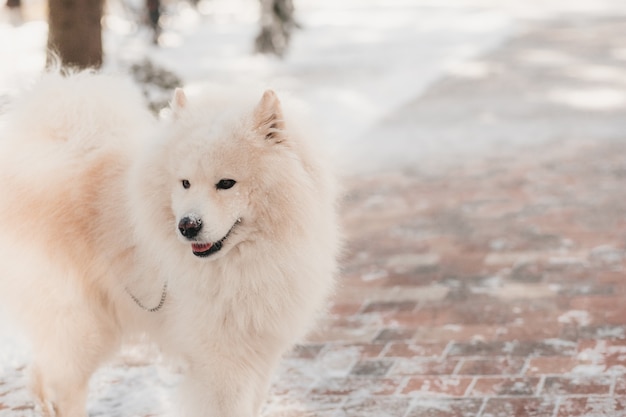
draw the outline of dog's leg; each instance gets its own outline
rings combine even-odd
[[[280,356],[279,351],[260,356],[258,352],[238,355],[232,353],[207,356],[211,358],[210,362],[192,365],[182,386],[182,395],[183,417],[257,417],[266,398],[272,372]]]
[[[76,375],[68,375],[52,377],[49,366],[41,366],[41,362],[34,364],[32,371],[32,389],[45,417],[83,417],[87,414],[85,408],[87,393],[87,386],[89,377],[83,376],[77,379]]]
[[[55,326],[44,328],[40,327],[35,337],[34,353],[35,357],[32,372],[32,389],[46,417],[85,417],[89,378],[111,353],[119,341],[113,326],[98,320],[95,312],[85,305],[72,305],[65,308],[65,313],[56,317]]]

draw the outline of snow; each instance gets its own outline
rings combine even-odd
[[[183,2],[174,5],[163,19],[166,27],[161,48],[150,46],[148,33],[136,28],[137,11],[116,1],[109,6],[104,39],[107,70],[124,71],[133,63],[148,57],[181,76],[190,92],[196,90],[206,83],[259,83],[290,91],[309,104],[324,123],[330,141],[342,156],[350,158],[350,147],[357,145],[363,134],[403,104],[419,95],[432,83],[448,72],[472,77],[489,70],[470,60],[497,46],[522,27],[524,19],[546,19],[573,13],[624,13],[626,8],[619,0],[581,0],[574,2],[563,0],[342,0],[301,0],[296,3],[297,17],[303,28],[295,34],[288,56],[284,60],[252,54],[252,42],[257,30],[258,4],[257,0],[206,0],[200,3],[200,14]],[[43,69],[46,26],[42,21],[31,21],[15,29],[7,23],[0,23],[0,92],[14,92],[25,86]],[[601,92],[582,92],[579,97],[557,93],[554,100],[568,100],[576,104],[593,94],[596,106],[611,106],[623,98]],[[28,5],[42,0],[29,0]]]
[[[570,310],[563,314],[558,317],[558,322],[568,324],[576,324],[581,326],[585,326],[591,324],[591,318],[590,314],[586,311],[580,310]]]

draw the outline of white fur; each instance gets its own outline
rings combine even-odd
[[[102,75],[80,73],[66,78],[48,73],[6,116],[0,138],[0,179],[6,191],[0,203],[0,291],[6,304],[32,339],[35,355],[33,389],[48,416],[83,417],[88,377],[129,336],[146,332],[166,353],[184,359],[188,365],[181,391],[181,415],[192,417],[256,417],[265,397],[270,377],[282,353],[308,330],[333,285],[339,241],[336,223],[334,181],[298,116],[287,113],[273,93],[249,95],[216,93],[193,101],[177,90],[170,120],[156,122],[143,107],[139,93],[124,81]],[[221,250],[205,258],[194,255],[190,241],[178,232],[179,221],[185,217],[203,222],[196,239],[201,243],[215,242],[228,235]],[[162,309],[150,313],[139,308],[127,292],[136,296],[146,308],[158,305],[164,283],[169,285]],[[220,179],[237,180],[231,189],[216,189]],[[181,186],[182,178],[190,181],[189,190]]]

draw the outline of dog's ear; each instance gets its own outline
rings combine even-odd
[[[280,102],[276,94],[273,90],[266,90],[263,95],[260,101],[257,105],[254,112],[254,118],[255,130],[266,139],[280,144],[284,139],[283,131],[285,127]]]
[[[185,109],[187,102],[187,98],[182,88],[176,88],[174,92],[173,98],[170,103],[170,107],[172,112],[175,116],[179,114],[184,107]]]

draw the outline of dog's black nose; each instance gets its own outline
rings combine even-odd
[[[183,236],[189,239],[193,238],[199,233],[202,228],[202,223],[201,219],[197,218],[184,217],[180,221],[178,225],[178,229]]]

